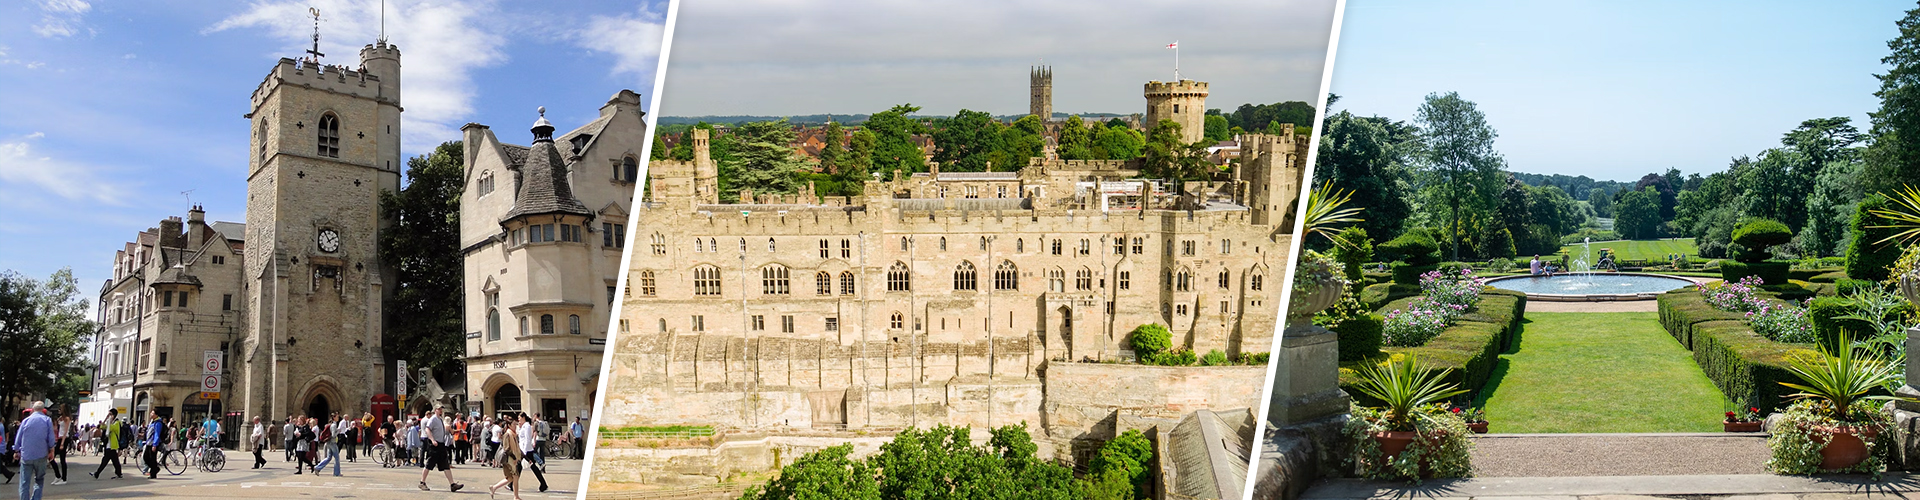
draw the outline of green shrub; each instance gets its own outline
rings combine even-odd
[[[1373,258],[1373,242],[1364,229],[1356,226],[1344,229],[1335,236],[1331,257],[1342,264],[1346,279],[1356,287],[1364,286],[1364,264]]]
[[[1221,350],[1217,349],[1213,349],[1205,355],[1201,357],[1199,361],[1202,366],[1223,366],[1229,364],[1229,360],[1226,354]]]
[[[1697,287],[1688,287],[1659,296],[1659,313],[1663,326],[1693,352],[1693,358],[1703,371],[1729,399],[1746,401],[1765,412],[1782,407],[1784,396],[1793,392],[1777,382],[1798,380],[1789,370],[1788,356],[1811,352],[1812,345],[1777,343],[1757,335],[1746,322],[1743,314],[1720,311],[1706,304]]]
[[[1151,323],[1139,326],[1130,333],[1129,342],[1139,359],[1145,360],[1157,354],[1167,351],[1171,346],[1171,332],[1163,325]]]
[[[1402,284],[1395,282],[1373,284],[1363,288],[1357,299],[1370,309],[1377,310],[1388,303],[1403,298],[1420,294],[1421,290],[1417,284]]]
[[[1479,391],[1489,381],[1500,354],[1512,346],[1524,316],[1526,301],[1524,293],[1495,289],[1483,292],[1481,301],[1474,308],[1435,338],[1420,347],[1386,347],[1381,350],[1390,355],[1416,355],[1432,370],[1450,369],[1454,371],[1444,380],[1471,391]],[[1349,386],[1358,381],[1352,370],[1343,367],[1340,374],[1342,388],[1362,404],[1371,404],[1370,399]],[[1402,298],[1382,307],[1388,309],[1414,298]],[[1377,356],[1356,363],[1372,363],[1383,358]]]
[[[1849,345],[1857,336],[1874,334],[1872,324],[1863,320],[1840,317],[1854,314],[1858,312],[1853,301],[1842,297],[1816,297],[1808,303],[1809,317],[1822,344],[1829,346]]]
[[[1345,318],[1331,329],[1339,335],[1339,361],[1355,361],[1379,354],[1383,340],[1384,318],[1378,314],[1366,314]]]
[[[1792,232],[1785,224],[1771,219],[1760,218],[1751,220],[1734,229],[1732,233],[1732,242],[1746,248],[1743,253],[1735,256],[1742,262],[1758,262],[1766,260],[1770,256],[1768,249],[1773,246],[1785,244],[1791,241]]]
[[[1401,262],[1397,262],[1392,265],[1392,270],[1393,280],[1395,284],[1404,285],[1412,285],[1417,286],[1421,275],[1439,268],[1440,264],[1423,264],[1419,265]]]
[[[1239,361],[1242,365],[1255,366],[1264,366],[1268,364],[1271,352],[1250,352],[1241,354]]]
[[[1848,247],[1846,254],[1846,272],[1849,277],[1873,281],[1883,281],[1889,277],[1888,269],[1898,258],[1902,250],[1901,246],[1893,243],[1883,244],[1876,243],[1900,231],[1896,228],[1876,228],[1871,226],[1887,226],[1896,223],[1872,214],[1871,210],[1884,210],[1894,208],[1889,200],[1883,195],[1873,194],[1861,200],[1849,224],[1855,240]]]
[[[1139,429],[1129,429],[1103,445],[1088,462],[1089,477],[1100,478],[1115,476],[1124,477],[1133,489],[1125,498],[1144,498],[1151,478],[1150,472],[1154,454],[1153,445]]]
[[[1180,349],[1171,351],[1159,352],[1140,358],[1144,364],[1163,366],[1189,366],[1193,365],[1197,362],[1197,358],[1194,352],[1188,349]]]
[[[1843,279],[1834,282],[1836,294],[1842,296],[1846,296],[1853,295],[1862,291],[1875,291],[1883,289],[1880,284],[1872,281],[1855,279]]]
[[[1417,265],[1435,264],[1439,262],[1439,245],[1423,231],[1409,231],[1389,241],[1376,246],[1375,250],[1380,254],[1381,258]]]
[[[1720,271],[1722,278],[1729,282],[1735,282],[1747,276],[1757,276],[1767,285],[1787,284],[1789,280],[1788,272],[1792,263],[1786,262],[1766,261],[1762,262],[1722,261]]]
[[[1816,275],[1805,279],[1807,281],[1817,283],[1836,283],[1841,280],[1848,279],[1844,271],[1834,271]]]
[[[1657,301],[1657,309],[1661,325],[1685,348],[1692,349],[1694,341],[1695,333],[1701,324],[1720,321],[1744,322],[1745,317],[1744,313],[1720,310],[1707,303],[1697,287],[1689,287],[1659,295]]]

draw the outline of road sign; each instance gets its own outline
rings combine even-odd
[[[218,350],[208,350],[203,352],[203,363],[202,361],[203,374],[211,374],[216,375],[221,373],[223,368],[223,352]]]
[[[406,360],[396,360],[396,393],[400,401],[406,401],[408,392],[408,369]]]
[[[203,375],[201,383],[201,392],[206,393],[211,393],[216,394],[220,392],[221,378],[219,375]]]

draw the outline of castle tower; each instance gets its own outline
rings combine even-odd
[[[1150,132],[1161,120],[1172,120],[1181,125],[1182,140],[1187,143],[1200,142],[1204,136],[1205,100],[1208,94],[1208,83],[1184,79],[1177,82],[1150,81],[1145,86],[1144,95],[1147,101],[1147,109],[1142,126]]]
[[[234,369],[232,403],[247,415],[283,420],[287,415],[369,410],[371,396],[387,392],[393,376],[383,348],[383,302],[393,278],[391,267],[379,259],[378,242],[391,217],[379,210],[381,191],[398,191],[401,160],[400,52],[396,47],[379,42],[361,49],[361,69],[282,58],[253,93],[249,115],[253,136],[248,184],[243,335],[227,358]]]
[[[1039,66],[1030,69],[1030,114],[1038,116],[1045,122],[1052,120],[1053,108],[1051,104],[1051,70],[1049,66]]]
[[[719,202],[717,167],[710,157],[709,131],[705,129],[693,129],[693,148],[695,166],[694,179],[694,192],[696,203],[714,204]]]
[[[1299,197],[1301,166],[1301,156],[1295,136],[1290,132],[1284,135],[1248,134],[1240,137],[1242,146],[1242,162],[1235,172],[1246,188],[1246,199],[1241,201],[1251,209],[1253,223],[1257,225],[1273,225],[1281,223],[1293,213],[1289,209]]]

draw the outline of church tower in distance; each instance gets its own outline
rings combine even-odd
[[[1047,66],[1039,66],[1030,69],[1030,114],[1038,116],[1045,122],[1052,120],[1053,108],[1051,102],[1051,68]]]
[[[315,57],[298,60],[282,57],[254,92],[248,117],[253,123],[248,186],[243,337],[230,357],[233,393],[228,399],[247,415],[276,420],[295,413],[325,418],[331,412],[369,410],[371,396],[385,392],[392,375],[383,347],[383,301],[395,280],[392,268],[380,260],[378,243],[391,218],[379,210],[380,195],[399,191],[401,162],[400,50],[382,41],[362,48],[359,68],[320,64],[316,37]]]

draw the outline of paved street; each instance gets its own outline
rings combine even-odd
[[[331,476],[331,466],[321,475],[294,475],[292,463],[282,461],[283,455],[277,452],[268,455],[267,468],[260,470],[250,470],[252,459],[249,453],[228,452],[228,466],[220,473],[210,473],[192,470],[174,477],[162,471],[158,479],[149,480],[137,473],[137,465],[126,463],[124,479],[111,479],[111,466],[97,480],[88,476],[99,462],[96,456],[69,457],[70,483],[53,486],[54,477],[49,473],[46,499],[169,498],[220,498],[285,500],[299,498],[444,498],[449,496],[445,476],[437,471],[429,477],[428,484],[433,491],[418,491],[419,468],[383,468],[366,459],[342,466],[342,477]],[[546,475],[550,488],[545,494],[536,492],[538,484],[531,472],[522,473],[522,499],[571,499],[576,497],[582,461],[549,459]],[[464,465],[455,465],[452,470],[456,480],[467,485],[457,495],[486,497],[488,486],[501,479],[500,470],[471,463]],[[0,486],[0,498],[11,498],[17,490],[17,477],[15,482]],[[511,498],[511,494],[503,488],[499,498]]]

